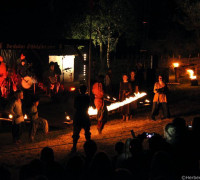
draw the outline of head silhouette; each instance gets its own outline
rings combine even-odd
[[[48,147],[44,147],[41,152],[41,156],[40,159],[45,162],[50,162],[54,161],[54,152],[52,148]]]

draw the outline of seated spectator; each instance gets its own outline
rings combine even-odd
[[[144,160],[145,158],[143,150],[142,141],[140,139],[136,138],[132,139],[130,142],[129,150],[130,148],[131,157],[130,157],[126,160],[125,160],[124,164],[124,168],[128,169],[133,175],[134,178],[136,179],[140,179],[145,174],[144,169]]]
[[[33,159],[31,162],[25,165],[20,168],[19,179],[22,180],[33,179],[38,177],[39,176],[45,176],[45,165],[41,160],[37,159]]]
[[[81,155],[76,154],[71,157],[69,159],[65,167],[68,180],[69,179],[78,180],[82,178],[84,174],[85,161],[84,160],[82,156],[81,158]]]
[[[174,124],[170,123],[169,123],[165,126],[164,131],[164,138],[165,138],[167,143],[171,144],[171,145],[176,143],[178,140],[178,136],[176,128]]]
[[[121,179],[128,180],[129,178],[129,180],[133,179],[133,175],[132,174],[129,170],[123,168],[119,168],[114,171],[113,179]]]
[[[150,138],[148,140],[149,145],[149,149],[151,152],[153,154],[158,151],[168,151],[169,149],[169,147],[164,138],[160,135],[156,133],[154,133],[154,135]]]
[[[111,161],[108,156],[105,152],[98,152],[94,157],[90,165],[89,175],[89,179],[91,180],[95,179],[96,180],[110,180],[112,176],[113,173],[112,169],[113,170],[112,168]]]
[[[114,169],[117,168],[122,167],[122,163],[125,158],[124,149],[125,145],[124,143],[120,141],[119,143],[118,141],[115,145],[115,152],[117,153],[116,155],[112,157],[112,164]]]
[[[48,179],[50,180],[54,180],[58,179],[58,176],[60,180],[64,179],[64,167],[59,163],[54,160],[54,153],[53,149],[48,147],[44,147],[41,152],[40,160],[45,164],[45,173]]]
[[[125,159],[129,159],[127,158],[131,157],[130,147],[129,149],[130,145],[130,143],[132,139],[133,138],[128,138],[125,143],[125,151],[124,149],[125,153],[124,151],[125,155]]]
[[[97,143],[96,145],[95,141],[91,140],[87,141],[84,143],[83,149],[84,147],[85,158],[85,162],[86,168],[88,168],[90,163],[91,163],[92,159],[97,151]]]
[[[194,117],[193,121],[192,122],[192,131],[195,136],[199,138],[200,138],[200,117]]]
[[[32,101],[32,105],[30,109],[30,116],[31,122],[31,126],[29,134],[31,142],[33,142],[38,128],[38,127],[42,126],[41,127],[45,135],[48,134],[49,130],[48,120],[47,122],[47,120],[43,118],[38,116],[38,111],[39,99],[38,97],[34,97]]]
[[[0,165],[0,179],[3,180],[11,180],[11,174],[9,170],[5,167],[2,165]]]
[[[172,123],[173,123],[176,128],[177,132],[182,136],[186,135],[187,131],[186,122],[184,118],[178,118],[180,117],[173,119]]]
[[[162,178],[168,180],[175,180],[175,173],[174,167],[173,160],[170,154],[166,152],[162,151],[157,151],[153,156],[151,164],[150,173],[150,180],[154,180],[160,178],[160,179]]]

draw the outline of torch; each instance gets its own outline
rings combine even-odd
[[[197,76],[194,76],[194,71],[191,69],[187,69],[187,75],[188,73],[191,81],[191,86],[198,86]]]

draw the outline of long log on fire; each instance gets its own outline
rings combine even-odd
[[[136,94],[135,92],[135,96],[131,96],[125,99],[124,101],[118,102],[113,103],[108,106],[107,105],[107,110],[110,111],[117,109],[118,109],[118,108],[133,102],[134,101],[135,101],[147,95],[145,92],[141,92],[143,93],[138,93]],[[94,109],[94,108],[90,106],[88,110],[88,113],[90,116],[97,115],[97,109]]]

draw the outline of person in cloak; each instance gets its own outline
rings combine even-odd
[[[104,87],[103,80],[104,82],[104,76],[99,74],[98,79],[96,83],[95,82],[92,88],[92,92],[94,95],[94,103],[97,110],[97,129],[99,133],[100,134],[101,134],[105,124],[107,122],[107,118],[108,114],[106,105],[104,101],[105,92]]]

